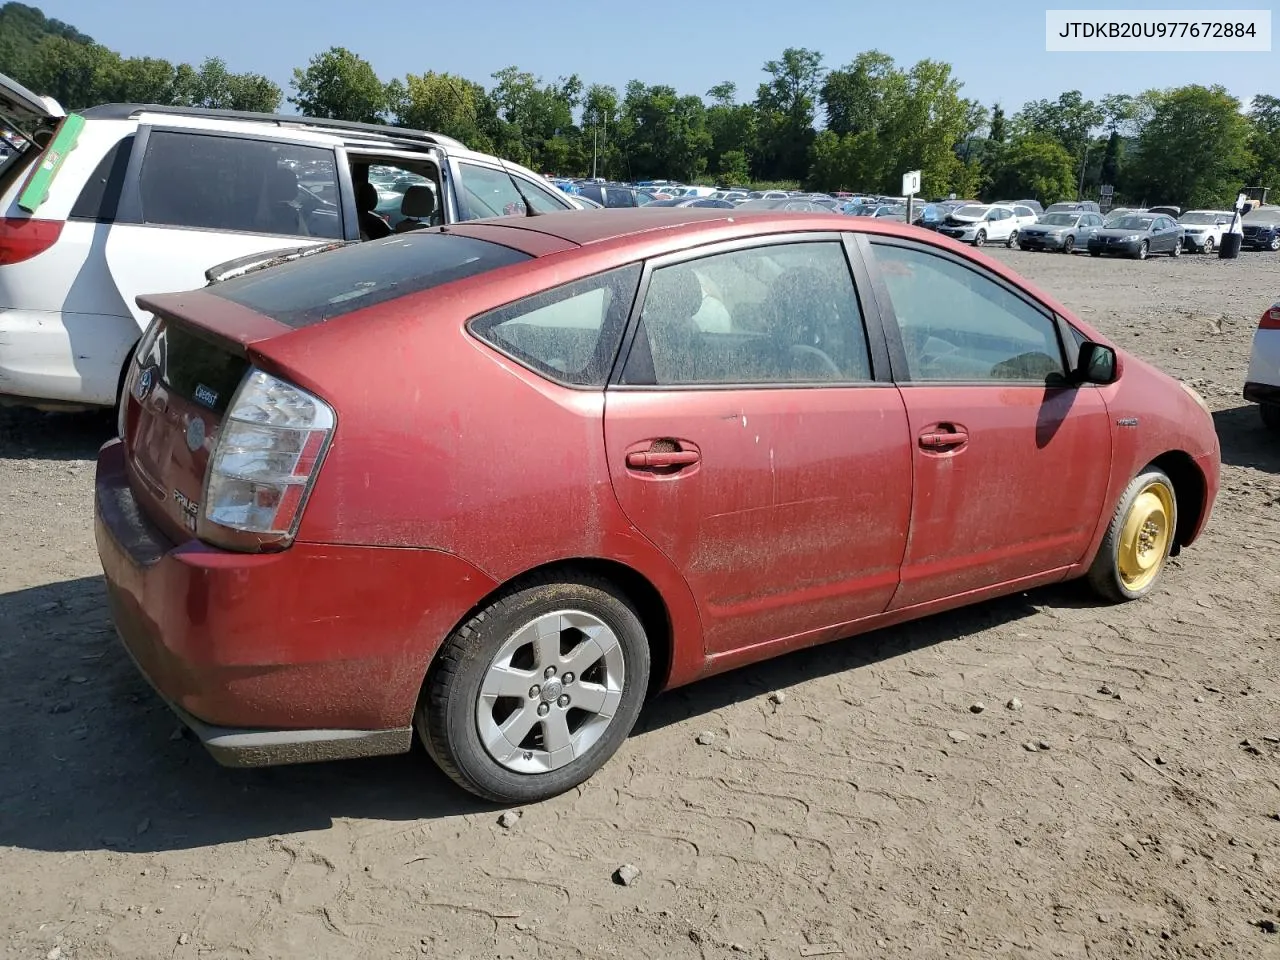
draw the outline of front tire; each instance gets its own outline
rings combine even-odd
[[[1214,252],[1216,244],[1213,238],[1209,237],[1205,241],[1202,252],[1206,254],[1211,254]]]
[[[981,247],[985,245],[987,236],[985,230],[978,230],[973,241],[975,247]]]
[[[1136,259],[1143,260],[1147,259],[1149,252],[1149,245],[1148,241],[1144,240],[1140,242],[1140,244],[1136,255]]]
[[[428,676],[414,721],[421,740],[442,771],[466,790],[494,802],[514,805],[542,801],[577,786],[594,774],[613,754],[633,729],[649,684],[650,650],[641,620],[629,601],[608,581],[584,572],[569,571],[550,579],[530,581],[501,595],[454,632],[442,647]]]
[[[1163,573],[1172,547],[1177,526],[1177,503],[1173,485],[1166,473],[1152,466],[1145,470],[1130,483],[1121,497],[1109,526],[1087,575],[1090,586],[1103,599],[1117,603],[1142,598],[1154,589]]]
[[[1075,241],[1074,236],[1068,235],[1064,240],[1062,248],[1062,252],[1065,254],[1070,254],[1073,252],[1075,245]]]

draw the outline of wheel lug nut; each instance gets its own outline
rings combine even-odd
[[[569,706],[570,702],[570,697],[566,694],[560,696],[557,701],[558,705],[563,708]]]
[[[536,699],[540,696],[541,690],[540,686],[535,685],[529,689],[529,697],[532,699]]]
[[[562,675],[562,681],[565,685],[572,684],[575,678],[573,673],[567,672]]]
[[[544,671],[544,677],[549,679],[555,676],[556,672],[556,668],[553,666],[548,666]]]
[[[548,704],[544,702],[539,704],[537,708],[537,712],[539,716],[546,716],[550,708]]]

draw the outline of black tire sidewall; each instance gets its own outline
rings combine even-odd
[[[1074,237],[1068,236],[1064,241],[1062,249],[1064,253],[1069,254],[1073,252],[1075,247],[1075,242]]]
[[[1157,468],[1152,467],[1144,470],[1130,482],[1122,495],[1090,572],[1090,576],[1099,592],[1116,600],[1135,600],[1147,595],[1157,587],[1163,578],[1176,533],[1178,518],[1178,507],[1176,489],[1167,474]],[[1161,569],[1153,581],[1140,591],[1133,591],[1125,585],[1119,571],[1119,546],[1125,520],[1140,492],[1157,479],[1169,489],[1173,504],[1173,514],[1170,519],[1171,533]]]
[[[498,599],[447,643],[458,660],[458,669],[442,682],[441,676],[428,677],[428,696],[443,697],[443,710],[418,709],[419,732],[430,753],[447,770],[455,766],[462,786],[488,799],[508,803],[538,802],[583,783],[611,757],[631,732],[643,704],[649,682],[650,651],[641,620],[630,604],[606,585],[588,580],[535,584]],[[540,774],[523,774],[505,769],[487,753],[476,725],[475,710],[481,684],[497,651],[514,632],[541,615],[570,608],[598,616],[614,631],[622,648],[626,672],[622,700],[609,728],[584,756],[559,769]],[[442,749],[448,757],[437,756]]]
[[[986,240],[986,234],[984,230],[980,230],[975,233],[974,244],[976,247],[980,247],[984,245]]]

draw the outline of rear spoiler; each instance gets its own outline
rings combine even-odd
[[[292,248],[282,248],[248,255],[223,262],[207,269],[204,275],[208,286],[217,283],[253,272],[358,243],[357,240],[344,240],[318,245],[308,245]]]

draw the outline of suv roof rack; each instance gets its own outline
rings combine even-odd
[[[405,140],[466,149],[465,144],[445,135],[385,124],[316,118],[299,115],[288,115],[206,108],[134,103],[108,103],[77,111],[81,115],[87,118],[119,120],[132,119],[147,113],[266,123],[281,127],[327,129],[349,133],[360,133],[380,139]]]

